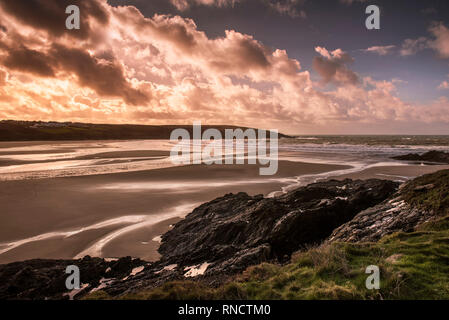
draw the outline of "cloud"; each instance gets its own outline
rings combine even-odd
[[[124,71],[120,65],[115,59],[107,60],[98,58],[93,56],[84,50],[75,48],[70,48],[60,45],[54,45],[49,53],[51,57],[59,67],[61,71],[70,73],[76,75],[80,85],[88,87],[92,89],[101,96],[110,97],[118,96],[123,98],[125,102],[133,105],[144,104],[147,100],[149,96],[142,91],[134,88],[125,78]]]
[[[13,71],[18,71],[35,76],[52,78],[71,77],[83,87],[88,87],[94,90],[97,94],[107,97],[122,97],[127,104],[145,104],[149,94],[135,88],[126,78],[124,68],[119,64],[112,55],[109,60],[99,57],[95,57],[87,49],[72,47],[75,42],[66,39],[66,44],[58,43],[52,37],[54,30],[39,26],[34,33],[27,34],[28,30],[22,34],[15,24],[15,28],[11,27],[8,36],[0,38],[0,61],[4,66]],[[21,23],[22,15],[25,1],[17,2],[21,4],[16,6],[12,12],[16,13],[15,20]],[[96,5],[84,6],[88,17],[90,9],[94,12],[102,6],[100,1]],[[86,39],[91,41],[96,38],[96,34],[91,30],[86,33]],[[53,6],[47,2],[49,10],[44,9],[43,12],[53,12]],[[37,5],[35,1],[31,1],[27,4],[32,8]],[[40,42],[33,39],[36,35],[40,37]],[[65,21],[61,25],[65,28]]]
[[[293,18],[306,18],[307,16],[306,12],[301,9],[306,0],[259,0],[262,4],[270,8],[274,11],[282,15],[287,15]],[[247,0],[170,0],[171,4],[175,7],[180,11],[184,11],[196,6],[206,6],[222,8],[225,7],[234,7],[238,3],[242,2]]]
[[[6,84],[7,74],[7,72],[1,69],[0,70],[0,86],[2,86]]]
[[[282,15],[287,15],[293,18],[295,18],[299,17],[304,19],[308,17],[305,11],[299,8],[301,5],[302,7],[305,2],[305,0],[277,0],[279,1],[268,0],[267,2],[269,7],[273,9],[277,12]]]
[[[392,53],[393,49],[397,48],[396,47],[395,45],[390,45],[386,46],[373,46],[363,50],[361,51],[368,53],[373,53],[377,54],[381,56],[384,56]]]
[[[400,56],[407,56],[414,55],[423,50],[428,49],[432,49],[437,52],[437,53],[440,58],[447,59],[449,58],[449,29],[441,22],[434,23],[428,28],[433,38],[422,37],[415,39],[407,39],[403,42],[402,47],[400,51]]]
[[[209,6],[221,7],[234,6],[236,2],[237,3],[241,1],[242,0],[170,0],[170,1],[174,7],[175,6],[178,10],[183,11],[188,9],[192,6],[200,6],[198,5]]]
[[[354,85],[359,82],[359,78],[356,73],[355,73],[346,66],[354,61],[354,59],[350,55],[340,49],[335,50],[330,52],[325,48],[320,47],[316,47],[315,50],[317,52],[322,56],[318,57],[314,57],[313,64],[314,68],[318,73],[321,77],[324,84],[332,82],[339,85],[344,85],[349,84]]]
[[[429,40],[425,37],[421,37],[417,39],[405,39],[400,50],[400,55],[403,56],[407,56],[414,55],[419,52],[425,49],[429,48],[428,41]]]
[[[278,128],[288,133],[309,131],[331,133],[338,129],[345,132],[359,133],[375,127],[381,132],[401,126],[413,130],[420,124],[433,128],[435,122],[449,124],[448,101],[442,98],[427,104],[411,104],[398,99],[396,91],[397,80],[379,81],[360,76],[350,69],[353,58],[341,49],[330,51],[323,47],[316,47],[317,56],[314,60],[314,70],[321,77],[321,85],[311,80],[311,71],[302,68],[300,61],[291,57],[281,48],[271,48],[250,35],[228,29],[222,37],[211,38],[198,28],[193,20],[178,16],[156,15],[147,18],[134,6],[109,6],[105,0],[92,0],[91,8],[101,8],[107,28],[89,28],[83,37],[63,31],[58,38],[52,27],[23,21],[23,10],[7,10],[0,6],[0,20],[6,31],[0,32],[0,118],[122,123],[171,124],[186,124],[198,119],[204,123],[227,124],[268,128]],[[95,14],[87,14],[87,23],[92,26],[102,23]],[[31,9],[34,1],[16,0],[24,9],[28,3]],[[324,92],[322,84],[333,83]]]
[[[30,26],[36,29],[48,31],[52,36],[59,37],[65,35],[82,39],[86,39],[99,24],[103,28],[108,22],[109,18],[106,10],[102,2],[98,1],[68,0],[38,0],[18,1],[0,0],[0,7],[8,14],[13,16],[23,24]],[[69,31],[64,27],[66,18],[65,10],[68,5],[78,5],[83,15],[80,30]]]
[[[54,77],[55,73],[53,68],[50,63],[48,57],[44,53],[34,50],[29,49],[23,45],[16,48],[9,48],[7,57],[3,61],[3,65],[13,70],[18,70],[31,73],[39,76],[48,77]]]
[[[445,59],[449,58],[449,30],[444,24],[440,22],[432,25],[429,30],[434,37],[436,39],[429,41],[429,46],[432,48],[438,53],[441,58],[445,58]]]
[[[368,1],[366,0],[340,0],[340,1],[342,4],[351,5],[354,3],[364,3]]]
[[[438,87],[438,89],[449,89],[449,82],[447,81],[443,81]]]

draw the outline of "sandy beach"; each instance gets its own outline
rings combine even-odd
[[[33,258],[71,258],[85,254],[114,257],[131,255],[151,261],[157,259],[158,236],[167,231],[170,225],[190,212],[194,207],[230,192],[246,192],[250,194],[267,194],[291,183],[292,177],[307,174],[316,174],[350,168],[346,166],[280,161],[278,173],[274,176],[264,177],[259,176],[259,166],[255,165],[195,165],[143,171],[74,177],[28,180],[6,181],[0,182],[0,205],[2,209],[0,213],[0,263],[4,263]]]
[[[384,154],[378,155],[379,149],[360,146],[332,145],[284,144],[279,155],[279,170],[275,176],[259,176],[259,165],[199,165],[173,166],[168,157],[171,146],[167,141],[128,141],[21,142],[0,144],[0,264],[36,258],[77,258],[86,255],[105,257],[133,256],[149,261],[157,260],[160,236],[197,206],[229,193],[245,192],[251,195],[275,196],[303,185],[326,179],[367,179],[372,178],[405,181],[423,174],[449,168],[442,165],[424,166],[389,160],[392,150],[387,148]],[[373,153],[368,158],[360,151]]]
[[[341,175],[332,178],[339,180],[346,179],[381,179],[398,181],[403,182],[417,177],[426,174],[432,173],[440,170],[444,170],[449,169],[449,165],[432,165],[428,166],[414,165],[406,165],[408,166],[401,165],[395,166],[377,166],[366,169],[359,172]]]

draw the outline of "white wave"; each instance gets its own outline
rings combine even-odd
[[[170,210],[170,212],[163,214],[146,216],[146,219],[144,221],[133,224],[112,232],[102,238],[98,240],[92,245],[81,252],[74,257],[74,259],[82,258],[87,255],[97,257],[101,257],[102,253],[102,249],[110,242],[119,237],[125,234],[139,229],[145,227],[150,226],[163,221],[167,220],[171,218],[179,217],[183,218],[186,214],[193,210],[198,204],[196,203],[191,203],[178,206]]]
[[[67,238],[83,232],[91,230],[100,229],[114,225],[124,224],[137,223],[144,221],[149,216],[143,215],[133,215],[129,216],[125,216],[108,220],[88,226],[73,230],[67,231],[58,231],[46,233],[12,242],[6,243],[1,243],[0,246],[4,248],[0,250],[0,254],[2,254],[25,244],[32,242],[40,241],[55,238]]]

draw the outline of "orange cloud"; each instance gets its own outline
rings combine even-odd
[[[39,4],[44,6],[44,0],[17,0],[13,3],[0,0],[0,20],[5,28],[0,28],[0,73],[0,118],[123,123],[127,122],[153,124],[184,123],[200,120],[204,123],[231,124],[279,129],[285,132],[307,132],[340,128],[348,131],[369,128],[391,128],[396,124],[420,123],[424,125],[435,121],[449,123],[448,102],[443,98],[426,105],[413,105],[400,100],[396,95],[395,81],[375,81],[368,77],[363,78],[349,68],[353,58],[341,49],[331,51],[318,46],[314,67],[322,80],[321,84],[312,82],[309,70],[304,70],[298,60],[290,58],[285,50],[267,47],[252,36],[228,29],[223,37],[212,39],[198,29],[194,21],[177,16],[156,15],[149,18],[143,16],[139,10],[131,6],[112,7],[104,0],[93,0],[83,8],[86,13],[84,33],[79,34],[66,30],[64,22],[39,24],[35,19],[27,20],[26,11]],[[39,10],[39,17],[51,17],[65,1],[45,0],[48,6]],[[323,92],[322,83],[336,84],[334,89]]]

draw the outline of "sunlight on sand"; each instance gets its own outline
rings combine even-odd
[[[168,213],[158,215],[154,215],[146,216],[145,220],[128,226],[115,231],[110,233],[104,237],[99,240],[91,246],[81,252],[74,257],[74,259],[82,258],[87,255],[91,256],[100,257],[102,256],[102,251],[103,247],[113,240],[125,234],[139,229],[148,226],[167,220],[171,218],[178,217],[183,218],[187,214],[193,210],[198,204],[196,203],[191,203],[178,206],[174,208]]]

